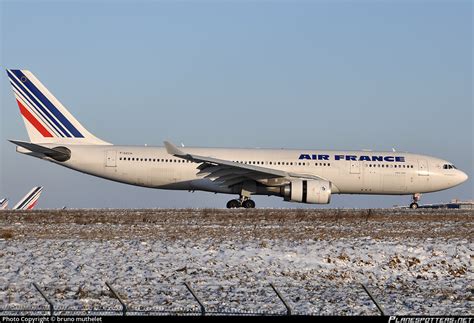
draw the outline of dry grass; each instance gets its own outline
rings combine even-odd
[[[7,240],[12,239],[15,235],[13,230],[11,229],[0,229],[0,238],[3,239]]]
[[[15,233],[10,229],[1,230],[3,239],[38,238],[114,239],[119,238],[142,239],[210,239],[219,240],[276,239],[307,240],[351,238],[370,236],[375,239],[398,238],[472,238],[474,213],[471,211],[441,210],[418,211],[386,209],[357,210],[337,209],[281,209],[228,210],[207,208],[203,209],[90,210],[42,210],[23,212],[3,211],[0,220],[0,227],[14,227]]]

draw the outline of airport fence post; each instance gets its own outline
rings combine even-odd
[[[206,312],[203,304],[194,292],[193,290],[187,282],[184,282],[184,284],[188,290],[192,295],[194,298],[198,303],[200,307],[201,311],[201,315],[204,316]]]
[[[367,222],[372,215],[373,212],[372,209],[369,209],[366,214],[366,220],[365,218],[366,222]]]
[[[35,288],[41,295],[46,301],[49,305],[50,309],[50,316],[53,316],[54,312],[54,306],[50,299],[48,298],[42,290],[37,284],[33,282],[33,285]]]
[[[273,290],[284,305],[286,309],[287,313],[288,316],[292,315],[292,311],[290,306],[289,305],[283,297],[272,283],[270,283],[270,285]]]
[[[120,297],[108,282],[105,282],[106,285],[109,289],[113,295],[120,303],[122,307],[122,310],[123,316],[126,316],[127,311],[127,307],[123,300]]]
[[[380,312],[381,316],[385,316],[385,314],[382,308],[378,303],[373,296],[365,286],[365,285],[361,283],[361,285],[364,290],[370,298]]]

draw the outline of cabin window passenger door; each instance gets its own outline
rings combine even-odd
[[[106,167],[116,167],[116,156],[117,154],[115,150],[109,150],[107,151],[106,152]]]
[[[418,175],[421,176],[429,176],[428,164],[426,160],[418,160],[418,164],[419,168]]]
[[[361,169],[360,163],[361,165],[360,161],[350,161],[350,173],[353,174],[360,174],[360,167]]]

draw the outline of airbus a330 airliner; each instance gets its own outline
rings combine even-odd
[[[240,198],[229,200],[227,208],[255,208],[251,195],[281,196],[286,201],[316,204],[329,204],[332,194],[413,195],[412,208],[417,208],[421,193],[435,192],[453,187],[466,181],[468,176],[448,161],[423,155],[397,152],[304,150],[287,149],[179,148],[165,140],[164,147],[124,146],[113,145],[96,137],[86,130],[31,72],[26,70],[7,70],[7,74],[27,130],[30,141],[9,140],[16,145],[18,152],[52,162],[84,173],[127,184],[159,189],[198,191],[235,194]]]

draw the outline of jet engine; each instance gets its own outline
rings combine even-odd
[[[327,204],[330,202],[331,194],[331,184],[329,181],[321,180],[296,180],[292,180],[290,184],[286,185],[281,188],[281,194],[284,198],[285,202],[286,201],[315,204]]]

